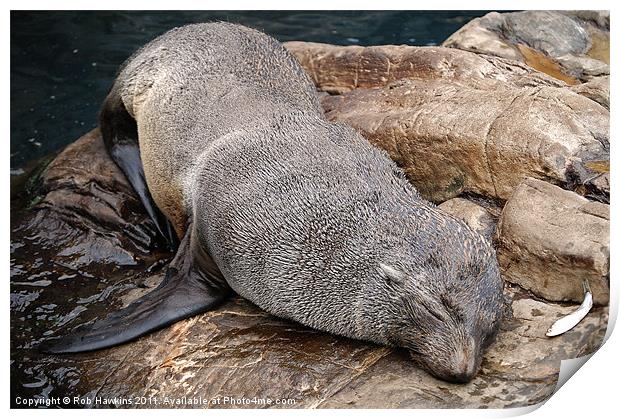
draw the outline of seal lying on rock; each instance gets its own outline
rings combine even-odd
[[[67,353],[93,350],[119,344],[213,307],[229,296],[231,289],[268,312],[326,332],[408,349],[414,359],[433,374],[448,381],[467,382],[477,373],[483,352],[498,331],[502,308],[502,284],[495,255],[488,243],[464,224],[423,200],[386,153],[374,147],[348,126],[326,121],[311,81],[291,55],[275,40],[258,31],[227,23],[207,23],[176,28],[144,46],[125,63],[102,109],[101,127],[108,150],[133,185],[164,236],[174,239],[161,210],[182,241],[160,287],[114,314],[44,348],[49,353]]]

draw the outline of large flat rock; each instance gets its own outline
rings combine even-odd
[[[89,207],[101,193],[100,187],[79,189],[84,200],[75,200],[66,228],[56,231],[44,227],[38,232],[31,221],[41,209],[25,209],[12,219],[11,248],[11,399],[14,405],[17,397],[71,397],[71,405],[82,406],[90,400],[96,407],[206,407],[199,402],[213,400],[212,407],[517,407],[541,402],[551,395],[555,387],[561,360],[585,355],[600,347],[607,322],[607,308],[598,306],[573,330],[554,339],[543,336],[550,323],[573,310],[575,306],[541,301],[514,285],[506,289],[507,307],[500,335],[485,356],[480,373],[471,383],[464,385],[450,384],[436,379],[414,365],[405,352],[326,334],[271,316],[240,297],[234,298],[215,310],[183,321],[131,343],[106,350],[71,356],[52,356],[39,354],[33,346],[47,338],[59,335],[87,321],[101,317],[149,291],[161,281],[163,270],[145,256],[135,257],[135,262],[119,268],[117,260],[96,258],[97,246],[84,246],[81,254],[68,261],[58,253],[64,246],[63,236],[71,225],[80,241],[85,244],[88,233],[80,228],[79,217],[89,219]],[[103,180],[108,176],[100,170],[110,163],[105,153],[88,155],[105,166],[93,165],[90,173],[84,163],[80,172],[80,184],[106,185],[111,195],[117,186],[124,199],[136,199],[120,182],[113,187]],[[136,210],[114,212],[124,222],[108,224],[109,233],[132,222],[140,214],[139,226],[147,223],[145,215]],[[84,150],[101,150],[101,138],[96,131],[76,142]],[[52,191],[50,179],[62,186],[64,177],[43,173],[42,191]],[[69,147],[50,167],[50,171],[62,161],[72,161],[73,166],[81,165],[80,159],[67,159],[76,149]],[[109,243],[114,254],[132,246],[131,241],[120,240]],[[131,234],[132,229],[120,228],[119,235]],[[93,402],[97,398],[112,400],[106,404]],[[92,263],[76,263],[80,257]],[[286,405],[274,403],[285,399]],[[84,402],[72,400],[80,396]]]
[[[497,256],[505,279],[518,284],[543,298],[558,301],[583,301],[582,281],[589,280],[595,304],[607,304],[609,300],[609,262],[610,206],[590,201],[574,193],[535,179],[528,178],[522,182],[505,205],[498,224],[498,243]]]

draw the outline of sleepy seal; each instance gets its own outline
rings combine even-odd
[[[467,382],[477,373],[484,350],[497,333],[502,310],[502,283],[494,252],[487,242],[461,222],[422,199],[390,158],[346,125],[326,121],[312,83],[293,57],[275,40],[253,29],[226,23],[188,25],[166,33],[137,51],[123,66],[101,111],[101,128],[109,153],[130,180],[162,234],[173,244],[176,235],[183,239],[161,285],[129,306],[44,348],[48,352],[65,354],[113,346],[216,306],[234,291],[270,313],[327,332],[410,350],[413,359],[437,377],[454,382]]]

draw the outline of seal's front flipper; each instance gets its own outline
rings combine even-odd
[[[46,353],[76,353],[106,348],[129,341],[178,321],[206,311],[221,303],[230,293],[230,289],[213,261],[208,254],[192,241],[192,229],[188,228],[187,232],[179,247],[179,251],[170,266],[163,281],[156,289],[117,312],[113,313],[106,318],[91,325],[81,327],[73,334],[41,345],[38,349]]]
[[[139,197],[146,210],[159,232],[165,239],[172,250],[176,247],[177,240],[170,223],[155,204],[147,186],[139,150],[137,126],[135,121],[126,110],[120,98],[113,89],[105,100],[100,116],[100,126],[105,146],[112,159],[120,168]]]

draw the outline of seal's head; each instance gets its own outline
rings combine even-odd
[[[503,308],[503,285],[494,251],[484,238],[473,232],[463,223],[431,206],[424,209],[418,208],[417,225],[398,225],[391,229],[394,240],[383,240],[386,251],[381,255],[376,267],[377,274],[371,280],[370,300],[365,303],[366,312],[361,318],[369,319],[380,328],[376,332],[380,340],[391,345],[408,349],[413,359],[432,374],[446,381],[462,383],[468,382],[477,374],[484,350],[493,340],[498,331]],[[422,229],[419,221],[426,225]]]

